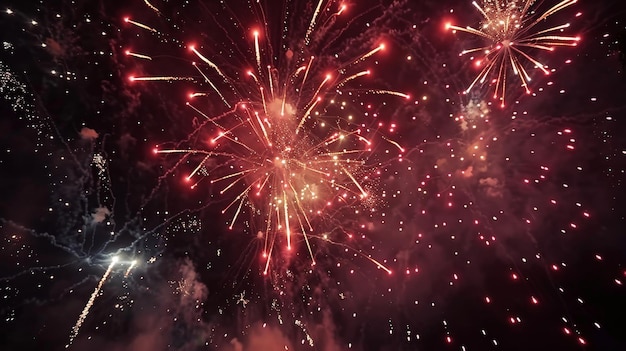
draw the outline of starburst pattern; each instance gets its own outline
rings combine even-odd
[[[500,99],[503,107],[505,102],[507,82],[511,73],[519,78],[521,85],[527,93],[531,91],[529,87],[531,76],[528,70],[528,64],[548,75],[550,71],[547,66],[535,57],[533,51],[554,51],[557,46],[576,46],[581,37],[562,35],[563,31],[570,27],[569,23],[562,24],[546,28],[541,25],[552,15],[576,3],[578,0],[563,0],[543,12],[537,12],[534,0],[483,0],[483,7],[475,1],[471,3],[483,17],[480,26],[476,28],[470,26],[461,27],[448,23],[446,28],[471,34],[477,36],[486,41],[486,45],[468,49],[462,51],[461,55],[476,53],[482,55],[474,63],[481,69],[478,75],[465,91],[469,92],[477,83],[483,84],[487,81],[494,86],[494,99]]]
[[[233,227],[246,209],[258,219],[257,237],[265,239],[262,255],[265,260],[264,275],[268,271],[279,236],[284,237],[287,250],[291,251],[295,234],[302,238],[314,266],[315,256],[309,237],[319,237],[328,242],[333,242],[321,235],[313,222],[330,207],[352,206],[371,196],[370,183],[377,169],[367,162],[380,142],[394,147],[400,159],[404,150],[398,143],[384,136],[366,112],[362,119],[346,111],[359,112],[358,108],[347,106],[353,97],[384,94],[407,100],[410,95],[392,90],[369,88],[351,88],[351,82],[366,79],[372,72],[368,69],[358,69],[371,57],[386,48],[383,42],[347,61],[334,60],[329,63],[329,54],[323,49],[336,20],[346,9],[345,5],[319,0],[301,42],[285,49],[282,57],[277,57],[268,35],[254,28],[249,36],[251,56],[243,59],[254,63],[255,70],[235,66],[232,72],[213,61],[224,58],[210,59],[197,45],[188,45],[189,52],[201,61],[191,65],[201,76],[130,76],[131,82],[162,81],[192,81],[210,87],[209,91],[192,92],[187,105],[205,120],[177,148],[159,147],[153,151],[159,154],[181,154],[196,161],[196,166],[184,178],[194,188],[206,180],[219,187],[219,195],[230,198],[221,213],[230,215],[229,228]],[[198,107],[202,98],[219,99],[227,111],[212,115]],[[156,29],[126,17],[126,22],[153,33],[159,33]],[[152,60],[151,56],[126,51],[127,56]],[[366,259],[391,272],[378,261],[364,255]],[[298,32],[285,35],[298,36]]]

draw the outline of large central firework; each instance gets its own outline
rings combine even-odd
[[[228,199],[221,213],[227,216],[230,230],[245,211],[256,218],[255,234],[264,240],[262,255],[265,260],[264,274],[267,274],[276,244],[283,241],[289,251],[297,241],[305,243],[313,265],[316,259],[309,238],[331,239],[317,232],[313,222],[330,207],[353,205],[370,196],[371,179],[376,170],[368,161],[376,143],[380,140],[393,146],[400,154],[404,151],[398,143],[381,135],[379,131],[382,124],[375,124],[369,114],[362,111],[363,101],[357,101],[361,96],[386,95],[408,98],[406,94],[381,88],[371,89],[351,85],[366,78],[372,71],[361,66],[369,58],[385,48],[383,42],[369,42],[361,53],[342,60],[339,55],[326,52],[339,33],[334,28],[338,18],[346,11],[345,5],[319,0],[308,21],[302,22],[302,32],[286,34],[299,38],[278,49],[272,48],[267,21],[262,26],[266,30],[253,29],[243,36],[247,42],[242,67],[226,63],[223,55],[205,54],[216,50],[187,45],[191,55],[200,61],[191,63],[197,76],[131,76],[130,81],[192,81],[208,89],[191,93],[188,105],[204,119],[185,141],[173,147],[157,147],[154,152],[164,154],[181,154],[195,163],[184,179],[195,189],[200,183],[208,181],[219,189],[219,196]],[[207,112],[199,106],[207,100],[221,104],[222,113]],[[158,35],[158,30],[126,17],[125,21]],[[150,56],[127,51],[128,55],[152,61]],[[369,260],[382,267],[378,262],[364,255]],[[304,240],[294,240],[295,235]]]

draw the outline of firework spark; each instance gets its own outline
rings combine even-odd
[[[447,23],[446,28],[471,34],[479,37],[487,41],[487,45],[463,50],[460,55],[481,52],[485,55],[476,61],[476,65],[482,68],[479,74],[465,91],[467,93],[478,83],[483,84],[490,78],[490,84],[494,85],[494,99],[499,99],[504,107],[508,74],[512,73],[519,78],[526,92],[530,93],[529,85],[531,77],[525,65],[525,61],[530,62],[535,69],[539,69],[546,75],[550,73],[546,65],[532,55],[532,50],[554,51],[557,46],[576,46],[581,37],[575,36],[565,36],[560,34],[571,25],[567,23],[542,29],[540,25],[550,16],[576,3],[578,0],[563,0],[547,10],[538,14],[533,7],[535,0],[484,0],[484,5],[480,6],[476,1],[471,2],[484,18],[478,29],[468,26],[464,28]]]
[[[358,89],[344,90],[348,83],[371,74],[369,69],[357,70],[361,64],[386,47],[382,43],[329,69],[323,50],[316,49],[327,34],[334,19],[346,10],[344,4],[332,11],[333,4],[319,1],[298,48],[285,50],[282,61],[273,57],[269,34],[253,28],[251,48],[255,70],[236,69],[230,73],[213,59],[202,53],[200,48],[190,44],[187,49],[201,61],[192,63],[201,78],[166,76],[131,76],[130,81],[171,81],[192,79],[211,88],[209,92],[192,92],[189,97],[217,96],[228,110],[216,115],[205,112],[190,102],[186,104],[206,120],[191,136],[207,136],[203,144],[172,148],[158,147],[153,150],[158,154],[177,154],[201,159],[185,179],[195,189],[205,178],[220,188],[219,195],[231,198],[221,212],[229,215],[229,229],[233,227],[246,209],[261,222],[257,236],[264,239],[262,257],[265,261],[263,273],[267,275],[271,259],[277,251],[275,245],[279,237],[283,237],[288,251],[293,249],[296,234],[303,241],[314,266],[315,256],[310,241],[311,236],[315,237],[314,220],[330,206],[353,205],[371,195],[367,182],[370,177],[367,162],[378,140],[396,147],[400,156],[405,151],[396,141],[380,136],[368,121],[358,123],[353,115],[346,115],[346,102],[338,102],[346,91],[350,95],[389,95],[408,99],[410,95],[387,89]],[[367,257],[371,261],[390,272],[377,261]],[[152,32],[152,27],[138,26]]]

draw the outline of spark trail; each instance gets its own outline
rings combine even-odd
[[[78,335],[79,331],[87,316],[95,300],[99,294],[103,285],[109,276],[118,259],[117,257],[113,257],[106,271],[100,280],[98,284],[91,295],[88,301],[80,315],[70,334],[70,338],[66,348],[70,346]]]

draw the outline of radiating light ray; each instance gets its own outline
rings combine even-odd
[[[216,64],[203,55],[193,46],[193,45],[189,47],[191,51],[197,55],[201,60],[207,64],[217,72],[224,80],[228,80],[228,79]]]
[[[129,51],[131,50],[126,50],[125,53],[126,55],[131,56],[142,59],[148,60],[152,60],[153,59],[149,56],[133,52]]]
[[[132,20],[128,17],[124,18],[124,20],[125,22],[130,23],[136,26],[146,30],[150,31],[154,33],[158,33],[159,32],[155,29],[149,26],[139,22]]]
[[[128,278],[132,269],[134,268],[137,262],[135,261],[137,260],[133,260],[127,269],[124,274],[124,278]]]
[[[160,76],[146,77],[148,76],[140,77],[130,76],[129,79],[131,82],[138,81],[192,81],[195,79],[191,77],[187,77],[165,76]]]
[[[259,32],[255,30],[253,33],[254,39],[255,56],[258,70],[260,73],[261,69],[261,59],[259,43]]]
[[[369,75],[371,71],[367,70],[365,71],[359,72],[348,77],[341,81],[341,82],[337,84],[337,88],[341,88],[343,86],[348,82],[352,80],[362,76]]]
[[[380,44],[379,46],[364,54],[348,65],[354,65],[364,61],[368,58],[372,56],[378,52],[384,50],[385,46],[384,44]]]
[[[384,265],[384,264],[368,255],[367,255],[360,251],[342,242],[334,241],[329,238],[329,233],[324,233],[324,234],[312,236],[313,237],[343,248],[355,253],[359,256],[369,261],[375,265],[379,268],[384,270],[389,274],[393,274],[393,271]]]
[[[408,94],[396,91],[386,90],[371,90],[370,93],[374,94],[385,95],[389,95],[398,96],[406,99],[410,99],[411,96]]]
[[[400,152],[405,152],[405,150],[399,143],[384,136],[382,138],[393,145],[397,147]]]
[[[310,41],[310,37],[313,31],[316,24],[316,20],[320,12],[322,4],[323,4],[324,0],[319,0],[315,10],[314,11],[310,23],[306,32],[305,39],[305,45],[309,45]],[[343,8],[340,10],[343,11]]]
[[[147,0],[144,0],[144,3],[151,9],[159,15],[161,15],[161,13],[158,8],[157,8]]]

